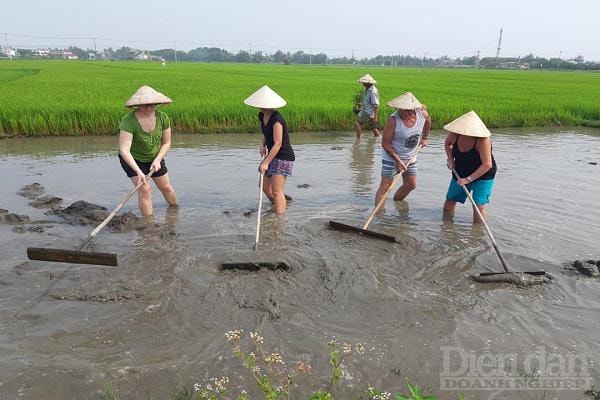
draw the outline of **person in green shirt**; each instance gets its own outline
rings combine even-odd
[[[119,125],[119,157],[122,168],[135,186],[141,181],[145,183],[147,174],[153,169],[152,179],[170,206],[178,206],[177,195],[170,182],[164,158],[171,146],[171,131],[169,118],[166,113],[156,110],[157,105],[173,103],[171,99],[159,92],[148,86],[141,86],[124,105],[134,109],[124,116]],[[141,213],[145,216],[152,216],[153,208],[150,184],[144,184],[138,190],[138,202]]]

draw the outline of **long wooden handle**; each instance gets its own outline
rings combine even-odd
[[[259,186],[259,202],[258,206],[257,219],[256,234],[255,239],[254,250],[258,249],[259,236],[260,232],[260,226],[261,214],[263,198],[263,192],[264,174],[260,173]]]
[[[138,190],[144,184],[144,181],[141,181],[126,195],[112,212],[91,232],[86,239],[80,246],[78,250],[81,251],[110,221],[123,206]],[[146,176],[146,181],[152,176],[155,171],[151,170]]]
[[[368,226],[377,212],[382,206],[385,202],[388,196],[392,189],[400,178],[412,163],[413,163],[417,156],[418,152],[422,149],[422,144],[421,146],[420,142],[417,148],[406,164],[406,168],[400,172],[394,177],[392,182],[382,197],[379,202],[369,216],[369,217],[365,223],[362,228],[366,230]]]
[[[470,192],[465,185],[459,184],[466,194],[472,204],[473,207],[479,217],[483,223],[487,233],[498,256],[505,271],[506,272],[510,272],[506,262],[503,257],[499,250],[493,235],[485,219],[476,204]],[[457,185],[459,179],[461,179],[456,170],[452,167],[452,171],[457,181]]]

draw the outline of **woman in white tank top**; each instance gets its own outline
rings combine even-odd
[[[430,117],[425,107],[408,91],[387,104],[392,107],[398,109],[386,120],[382,142],[382,169],[380,185],[376,195],[375,204],[379,202],[392,183],[395,175],[403,170],[403,183],[393,196],[393,201],[402,201],[416,186],[416,173],[417,169],[416,160],[407,167],[406,164],[417,149],[419,141],[424,148],[427,144],[431,123]]]

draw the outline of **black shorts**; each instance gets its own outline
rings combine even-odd
[[[138,175],[124,160],[120,154],[119,159],[123,170],[124,170],[128,177],[134,177]],[[161,168],[159,170],[153,173],[152,177],[159,177],[165,175],[168,171],[166,165],[164,157],[160,164]],[[145,175],[149,173],[152,162],[143,162],[135,160],[136,163],[140,168]]]

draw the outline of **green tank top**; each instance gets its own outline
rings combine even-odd
[[[161,111],[156,111],[156,124],[155,129],[151,132],[145,132],[142,128],[135,115],[135,110],[124,116],[119,125],[119,129],[133,134],[133,139],[130,151],[135,160],[143,162],[152,162],[158,153],[162,142],[163,131],[171,126],[167,114]]]

